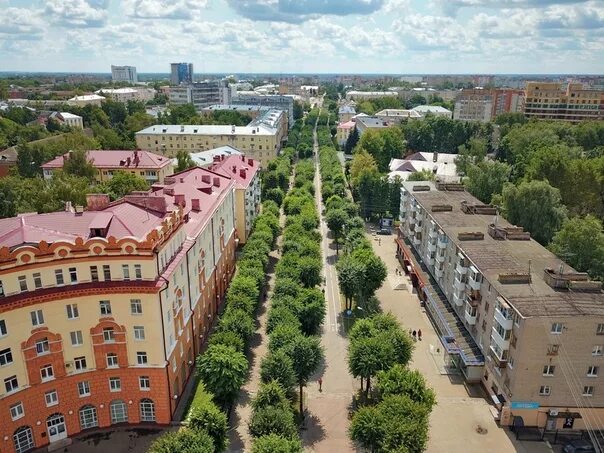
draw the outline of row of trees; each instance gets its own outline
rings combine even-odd
[[[276,269],[276,280],[267,322],[267,332],[269,336],[269,351],[261,363],[261,388],[253,402],[253,410],[249,430],[254,439],[253,451],[267,451],[301,452],[302,448],[299,440],[293,405],[296,395],[294,388],[298,387],[298,416],[303,418],[303,388],[322,361],[323,352],[317,335],[325,317],[325,303],[323,294],[317,287],[321,282],[320,234],[316,231],[319,223],[313,196],[313,168],[311,160],[302,160],[296,165],[293,186],[284,200],[283,207],[287,217],[283,234],[282,255]]]

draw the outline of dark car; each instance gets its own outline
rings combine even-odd
[[[564,446],[563,451],[565,453],[588,453],[596,451],[592,443],[586,440],[575,440],[571,441]]]
[[[382,228],[376,232],[378,233],[376,234],[385,235],[391,235],[391,230],[386,228]]]

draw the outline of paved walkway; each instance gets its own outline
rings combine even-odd
[[[332,240],[328,238],[328,230],[322,215],[323,206],[320,198],[321,188],[318,166],[318,158],[315,158],[316,169],[315,180],[316,203],[321,217],[320,231],[322,235],[321,247],[323,258],[327,312],[322,331],[321,338],[325,353],[324,363],[306,388],[307,425],[301,436],[307,452],[328,453],[340,453],[356,451],[348,439],[348,411],[355,388],[359,386],[348,372],[346,356],[348,340],[345,336],[341,318],[341,306],[339,289],[335,267],[337,259],[335,247]],[[319,392],[316,382],[320,375],[323,379],[322,392]],[[318,149],[315,132],[315,152],[318,153]]]
[[[383,259],[388,269],[388,276],[383,286],[377,292],[383,311],[393,313],[407,329],[422,330],[422,341],[417,342],[410,366],[420,371],[437,394],[437,402],[430,419],[430,437],[427,453],[458,452],[471,453],[548,452],[552,451],[543,442],[519,442],[512,438],[509,430],[500,428],[494,420],[488,403],[480,386],[464,384],[462,376],[446,374],[441,344],[407,277],[396,275],[395,269],[400,269],[396,254],[396,246],[393,236],[368,236],[377,255]],[[486,430],[485,434],[478,434],[478,429]],[[401,286],[405,289],[394,289]]]

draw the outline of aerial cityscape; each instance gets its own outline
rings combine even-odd
[[[225,453],[439,452],[547,453],[604,452],[604,3],[594,0],[299,0],[136,0],[0,0],[0,431],[0,452]]]

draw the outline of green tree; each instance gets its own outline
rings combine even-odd
[[[370,451],[374,452],[378,451],[379,446],[385,435],[385,423],[382,415],[377,407],[370,406],[366,406],[359,409],[354,415],[349,428],[349,432],[351,439]]]
[[[133,139],[135,133],[152,125],[156,124],[156,120],[150,115],[146,114],[143,109],[143,111],[137,111],[133,113],[129,114],[125,121],[125,127],[130,133]]]
[[[257,410],[265,407],[274,406],[283,407],[289,409],[289,402],[287,399],[285,391],[277,381],[271,381],[262,383],[255,397],[252,402],[252,409]]]
[[[274,381],[278,382],[285,391],[289,393],[297,383],[296,376],[293,367],[293,363],[289,356],[282,350],[278,350],[276,351],[271,351],[262,359],[260,371],[261,380],[266,383],[269,382]]]
[[[339,240],[348,219],[348,214],[342,209],[333,209],[327,211],[326,218],[326,222],[328,227],[334,235],[334,239],[336,246],[336,251],[338,255],[339,251]]]
[[[194,430],[206,432],[213,439],[214,448],[217,453],[225,451],[228,445],[228,423],[226,415],[211,401],[205,401],[200,404],[193,406],[188,416],[188,426]]]
[[[460,145],[458,149],[458,154],[455,161],[458,174],[462,175],[466,175],[470,165],[476,165],[483,161],[486,158],[488,145],[486,139],[477,137],[472,137],[469,141],[467,145],[465,144]]]
[[[589,215],[584,217],[575,217],[570,219],[565,222],[560,230],[555,234],[551,243],[549,246],[550,250],[580,272],[588,272],[593,279],[604,280],[604,234],[602,222],[594,216]]]
[[[101,193],[109,194],[112,201],[121,198],[134,191],[145,191],[149,189],[149,186],[146,180],[139,176],[129,172],[121,171],[115,171],[111,179],[104,181],[96,186],[96,190]]]
[[[363,338],[350,343],[348,350],[348,359],[349,371],[354,377],[361,378],[361,383],[364,378],[366,383],[365,388],[365,399],[368,398],[371,385],[371,378],[375,376],[378,372],[388,368],[395,362],[395,353],[392,345],[388,342],[384,342],[383,338],[377,337]]]
[[[434,173],[428,169],[422,169],[421,171],[417,171],[412,173],[407,177],[407,181],[436,181],[436,177],[435,173]]]
[[[361,263],[358,262],[348,255],[347,255],[339,259],[336,265],[338,276],[338,280],[340,288],[345,298],[345,302],[346,310],[352,310],[353,301],[353,297],[358,294],[363,283],[364,268]]]
[[[323,356],[323,351],[320,343],[320,339],[315,337],[309,337],[299,334],[293,338],[291,342],[284,347],[284,352],[289,356],[292,361],[293,368],[299,388],[299,410],[302,417],[304,416],[303,407],[303,389],[311,375],[315,372],[321,361]]]
[[[211,345],[218,344],[230,347],[234,349],[239,352],[244,352],[245,344],[243,340],[238,333],[231,331],[218,331],[220,332],[215,332],[209,337],[208,344]]]
[[[523,182],[517,186],[509,183],[504,186],[502,197],[503,214],[509,222],[523,227],[531,233],[532,237],[543,245],[547,245],[561,226],[566,217],[566,209],[561,205],[560,191],[543,181]]]
[[[204,353],[198,356],[196,366],[198,375],[204,383],[207,390],[213,394],[217,402],[222,408],[230,407],[246,379],[248,364],[247,360],[243,353],[237,351],[231,347],[220,345],[211,345]]]
[[[364,303],[380,288],[386,278],[387,272],[385,264],[371,249],[362,248],[354,250],[351,254],[352,259],[356,260],[363,268],[363,284],[359,289],[359,300]]]
[[[427,387],[425,379],[419,371],[415,370],[410,370],[402,364],[396,364],[388,369],[377,373],[377,380],[376,389],[381,398],[384,398],[393,395],[403,394],[408,396],[411,400],[422,404],[431,409],[436,402],[435,394],[433,390]]]
[[[10,184],[10,179],[4,178],[0,178],[0,218],[14,217],[17,213],[17,208],[16,199],[14,191],[15,186]]]
[[[294,438],[297,434],[298,430],[294,420],[293,412],[288,408],[280,406],[267,406],[254,411],[249,424],[249,431],[252,436],[256,438],[273,434],[287,438]]]
[[[152,443],[149,449],[149,453],[212,453],[215,451],[212,439],[206,432],[187,428],[183,428],[178,431],[165,433]]]
[[[344,153],[347,154],[352,154],[359,141],[359,133],[357,128],[355,127],[349,135],[345,144],[344,149]]]
[[[321,272],[322,266],[321,261],[312,257],[306,256],[300,258],[298,263],[298,267],[300,279],[301,283],[307,288],[312,288],[320,284],[321,280]]]
[[[220,319],[218,326],[218,331],[222,332],[229,331],[236,333],[246,344],[253,334],[255,328],[253,319],[249,313],[239,308],[235,308],[231,309],[229,306]]]
[[[67,154],[64,160],[63,170],[66,174],[80,177],[84,177],[91,181],[95,178],[97,171],[92,162],[89,162],[86,151],[80,150],[76,150]]]
[[[302,330],[305,335],[314,335],[318,333],[326,315],[325,300],[324,294],[316,288],[303,288],[296,299],[296,301],[299,306],[297,314],[301,325]]]
[[[303,104],[299,101],[294,101],[294,107],[293,114],[294,120],[297,120],[302,118],[304,113]]]
[[[259,437],[255,439],[252,445],[252,453],[302,453],[303,449],[299,439],[293,439],[274,434],[271,434]]]
[[[503,162],[491,161],[483,161],[476,165],[469,165],[467,177],[463,180],[468,191],[482,202],[486,203],[490,203],[494,195],[501,193],[504,185],[509,179],[511,169],[509,165]]]

